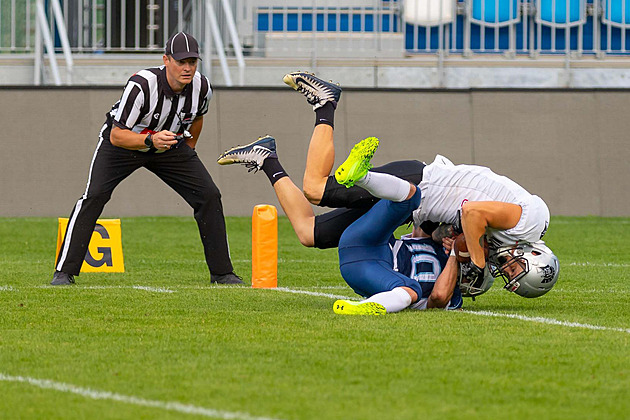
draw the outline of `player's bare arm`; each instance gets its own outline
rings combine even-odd
[[[451,300],[455,286],[457,282],[458,266],[455,256],[450,256],[444,269],[436,281],[427,303],[427,308],[445,308]]]
[[[119,147],[131,150],[137,150],[144,149],[148,146],[145,143],[147,134],[136,133],[130,130],[114,126],[111,131],[110,140],[113,145]],[[167,130],[163,130],[152,135],[151,138],[154,147],[159,150],[163,150],[168,149],[178,142],[175,139],[175,134]]]
[[[463,231],[466,239],[466,243],[472,262],[480,268],[484,268],[486,263],[484,250],[482,246],[482,237],[485,233],[487,227],[496,229],[505,230],[515,227],[520,219],[522,213],[522,209],[519,205],[508,203],[493,201],[479,201],[477,202],[467,202],[462,207],[461,219]]]
[[[186,144],[191,148],[195,148],[198,139],[202,130],[203,124],[203,116],[198,116],[193,122],[189,131],[192,137],[185,140]]]

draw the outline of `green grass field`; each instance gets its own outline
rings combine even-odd
[[[556,288],[541,298],[528,300],[505,292],[498,285],[475,301],[465,300],[465,312],[410,311],[379,317],[342,317],[331,312],[335,296],[355,296],[339,275],[336,250],[314,250],[301,247],[285,218],[279,220],[279,290],[211,285],[193,218],[128,218],[122,220],[125,274],[83,273],[72,287],[50,287],[57,229],[56,219],[0,219],[0,394],[0,418],[80,419],[239,419],[628,419],[630,398],[630,218],[554,218],[545,238],[561,260],[561,274]],[[250,221],[244,217],[227,219],[231,251],[237,272],[249,281],[251,246]]]

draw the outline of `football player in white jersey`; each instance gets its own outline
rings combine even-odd
[[[379,143],[372,138],[368,138],[356,144],[347,160],[336,170],[335,175],[338,182],[349,187],[360,186],[375,196],[386,199],[393,199],[408,187],[419,188],[422,198],[414,214],[414,221],[418,223],[428,220],[453,224],[455,231],[464,233],[471,262],[462,265],[462,287],[474,287],[483,283],[486,260],[483,244],[484,236],[488,240],[490,247],[489,263],[492,275],[504,277],[506,289],[525,297],[538,297],[550,290],[557,280],[559,272],[558,259],[541,240],[548,228],[550,217],[549,210],[541,198],[531,194],[515,182],[484,167],[471,165],[455,165],[443,156],[438,155],[435,160],[424,168],[422,178],[418,186],[391,175],[369,171],[371,159]]]

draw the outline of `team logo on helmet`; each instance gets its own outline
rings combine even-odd
[[[554,279],[555,275],[555,270],[552,266],[548,265],[544,267],[542,267],[543,272],[542,275],[543,279],[542,279],[541,283],[548,283],[552,281]]]

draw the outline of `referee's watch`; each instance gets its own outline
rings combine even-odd
[[[152,136],[152,135],[150,132],[146,137],[144,141],[144,144],[151,149],[154,149],[155,147],[153,143]]]

